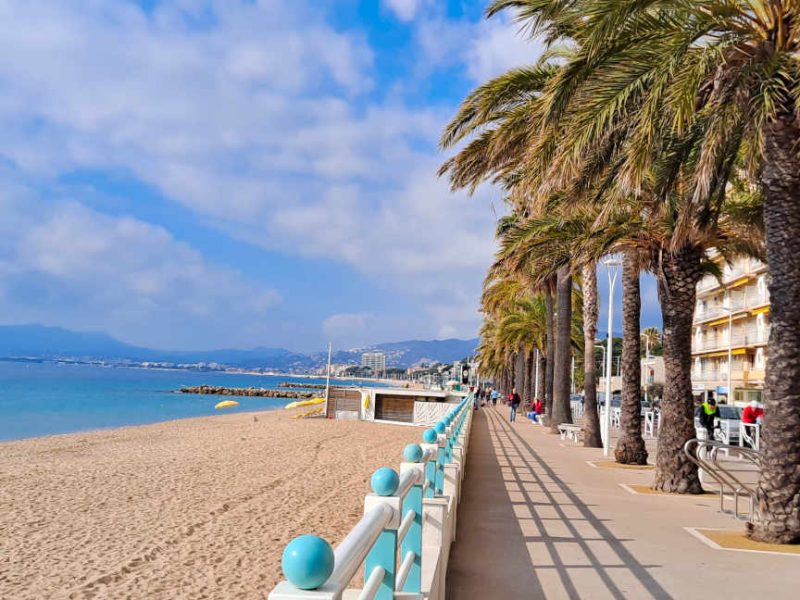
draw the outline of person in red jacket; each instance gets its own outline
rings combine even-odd
[[[753,400],[749,404],[743,411],[742,416],[742,423],[751,425],[762,422],[764,412],[762,408],[760,408],[757,401]],[[744,443],[746,447],[753,447],[756,433],[752,430],[755,428],[744,428]]]
[[[757,423],[759,418],[763,418],[764,412],[762,408],[760,408],[757,401],[753,399],[749,404],[743,411],[742,416],[742,422],[746,424],[753,424]]]

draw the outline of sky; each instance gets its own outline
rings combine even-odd
[[[102,331],[129,343],[168,349],[271,346],[303,351],[320,350],[329,339],[340,349],[403,339],[466,338],[476,335],[481,319],[478,304],[481,283],[494,251],[494,219],[502,211],[501,192],[487,185],[472,196],[451,192],[435,172],[446,156],[437,149],[438,135],[465,95],[476,85],[509,68],[534,61],[542,50],[538,42],[524,38],[509,17],[482,19],[486,0],[82,0],[0,1],[0,308],[0,324],[38,323],[85,331]],[[658,311],[652,279],[644,280],[642,326],[658,322]]]

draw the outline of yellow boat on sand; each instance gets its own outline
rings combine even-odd
[[[291,409],[298,408],[306,406],[311,406],[321,404],[325,402],[325,398],[321,398],[317,397],[319,398],[314,398],[305,400],[292,402],[286,405],[284,409]]]
[[[226,400],[220,402],[215,405],[215,409],[220,409],[232,407],[239,406],[240,403],[236,401],[232,400]]]

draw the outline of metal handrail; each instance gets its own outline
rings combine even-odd
[[[702,440],[696,437],[684,443],[684,452],[689,460],[714,479],[720,485],[720,512],[731,513],[724,508],[725,487],[731,488],[734,498],[734,509],[732,514],[739,519],[738,504],[739,496],[744,492],[750,497],[750,514],[751,518],[754,508],[755,490],[743,482],[729,470],[716,461],[717,455],[721,449],[727,452],[734,450],[741,456],[756,466],[760,467],[760,453],[750,449],[725,444],[711,440]],[[701,448],[710,449],[708,453],[708,460],[701,456]]]

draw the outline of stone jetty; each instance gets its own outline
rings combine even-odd
[[[308,383],[286,382],[282,382],[278,384],[279,387],[288,388],[316,389],[325,389],[327,385],[323,384]]]
[[[179,393],[227,396],[241,396],[258,397],[277,398],[306,399],[314,397],[314,393],[288,390],[277,390],[251,387],[247,388],[233,388],[218,386],[201,385],[200,386],[184,387],[178,390]]]

